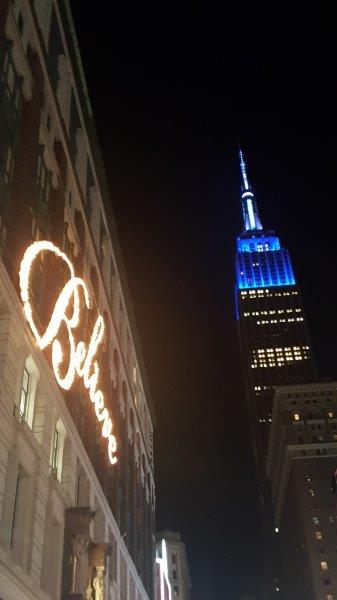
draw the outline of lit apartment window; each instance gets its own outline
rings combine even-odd
[[[37,383],[39,376],[36,366],[31,357],[29,357],[26,361],[24,368],[21,387],[18,416],[19,420],[26,422],[32,429],[34,410],[35,398]]]
[[[321,561],[321,567],[322,571],[326,571],[328,570],[328,566],[326,561]]]
[[[316,531],[315,534],[316,540],[322,540],[322,535],[321,531]]]
[[[299,421],[300,419],[299,413],[295,413],[294,416],[294,420]]]
[[[312,519],[314,524],[317,525],[319,525],[319,518],[317,517],[313,517],[313,519]]]
[[[333,418],[334,417],[334,413],[330,411],[329,413],[328,411],[328,416],[329,418]]]
[[[334,595],[330,593],[326,595],[326,600],[334,600],[333,596]]]

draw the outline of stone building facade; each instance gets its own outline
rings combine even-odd
[[[337,534],[337,383],[333,381],[282,386],[275,389],[273,412],[267,464],[267,472],[271,482],[273,504],[275,509],[274,536],[278,538],[280,569],[280,579],[279,596],[281,600],[337,600],[337,570],[336,566]]]
[[[165,555],[167,566],[168,581],[170,586],[172,600],[190,600],[192,586],[185,544],[182,540],[179,532],[165,531],[156,534],[157,544],[157,550],[165,541]]]
[[[0,4],[0,597],[4,600],[78,598],[144,600],[153,596],[154,536],[153,426],[154,414],[138,341],[103,167],[69,5],[66,0],[3,0]],[[84,385],[86,376],[80,376],[80,359],[77,354],[76,376],[66,390],[57,383],[55,365],[58,359],[63,377],[73,351],[66,323],[71,307],[65,310],[58,332],[59,345],[64,349],[56,358],[50,345],[42,349],[38,336],[46,332],[69,277],[65,260],[47,249],[40,251],[33,262],[29,282],[29,301],[38,334],[33,331],[23,311],[22,274],[20,269],[25,251],[41,239],[50,242],[73,264],[74,275],[82,281],[90,298],[89,309],[81,293],[78,325],[71,332],[83,354],[89,351],[97,322],[104,323],[104,334],[94,350],[100,392],[93,403],[94,386]],[[103,399],[107,426],[112,425],[109,438],[102,431]]]

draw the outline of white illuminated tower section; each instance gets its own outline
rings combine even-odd
[[[244,221],[246,231],[257,230],[262,230],[262,225],[260,220],[254,195],[248,181],[246,167],[243,156],[242,150],[240,148],[239,152],[240,160],[240,165],[242,177],[242,205],[243,209]]]
[[[259,215],[255,196],[248,179],[247,170],[241,148],[239,154],[241,174],[241,195],[244,229],[237,239],[236,268],[236,303],[247,396],[249,404],[254,443],[258,454],[261,472],[264,470],[272,412],[273,388],[278,385],[317,380],[316,370],[311,350],[300,291],[296,283],[291,261],[288,250],[282,247],[279,239],[274,232],[263,228]]]

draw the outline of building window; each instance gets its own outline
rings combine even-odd
[[[28,475],[24,470],[20,464],[17,474],[15,493],[13,509],[9,544],[12,555],[14,561],[20,564],[24,563],[25,555],[27,527],[31,517],[29,514],[29,507],[26,506],[30,496],[29,492],[30,488],[30,479]]]
[[[43,559],[41,581],[42,587],[49,595],[53,600],[57,600],[60,595],[59,588],[60,584],[61,568],[62,541],[61,528],[60,523],[55,518],[52,512],[49,512],[47,516],[43,552]]]
[[[319,518],[315,516],[314,518],[313,516],[313,520],[312,518],[314,524],[317,525],[319,525]]]
[[[51,172],[48,171],[44,160],[41,151],[38,158],[37,173],[36,179],[38,194],[38,199],[40,208],[44,211],[46,211],[48,206],[49,201],[51,177]]]
[[[6,43],[2,65],[0,65],[0,74],[1,78],[4,82],[6,91],[11,104],[17,114],[19,113],[21,105],[21,94],[22,78],[18,77],[14,65],[11,55],[11,43]]]
[[[321,567],[322,571],[326,571],[328,570],[328,566],[326,561],[321,561]]]
[[[334,600],[333,596],[334,595],[330,593],[326,595],[326,600]]]
[[[2,176],[4,182],[6,186],[9,186],[12,180],[13,176],[14,164],[13,151],[11,147],[12,146],[8,146],[4,153],[0,158],[0,172]]]
[[[61,420],[59,419],[56,424],[54,430],[53,441],[51,451],[51,457],[50,461],[52,476],[56,479],[61,482],[62,478],[63,455],[64,443],[66,433],[65,429]]]
[[[21,393],[19,413],[19,421],[27,421],[28,408],[29,400],[30,376],[28,371],[25,366],[24,370],[22,382]]]
[[[179,595],[179,588],[176,586],[174,586],[173,590],[174,596],[178,597]]]
[[[172,563],[175,564],[177,563],[176,556],[175,554],[172,554]]]
[[[58,458],[59,454],[60,440],[60,434],[57,428],[58,427],[55,427],[53,443],[52,452],[52,470],[53,472],[57,472]]]
[[[21,36],[23,35],[24,24],[23,19],[21,12],[20,11],[17,22],[17,26]]]
[[[322,535],[321,531],[316,531],[315,534],[316,540],[322,540]]]
[[[63,241],[63,248],[66,255],[70,258],[73,256],[73,248],[74,244],[71,242],[69,232],[70,230],[68,222],[64,224]]]
[[[176,570],[172,570],[172,578],[176,580],[177,578],[177,572]]]
[[[26,422],[31,429],[33,425],[34,407],[37,383],[39,376],[37,369],[34,362],[30,356],[25,363],[22,380],[19,403],[18,420]]]

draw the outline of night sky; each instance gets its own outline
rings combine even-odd
[[[330,31],[316,5],[314,13],[297,15],[284,4],[273,4],[273,13],[258,12],[254,2],[248,14],[240,3],[236,14],[223,14],[225,5],[198,2],[191,5],[114,2],[96,4],[71,1],[78,38],[106,170],[157,420],[155,439],[155,469],[157,504],[157,529],[179,530],[186,543],[193,585],[192,600],[239,600],[254,593],[258,600],[261,545],[255,479],[244,397],[234,307],[234,267],[235,237],[242,228],[237,143],[242,144],[264,227],[274,228],[291,255],[301,288],[320,376],[337,376],[336,253],[337,150],[337,73],[334,31]]]

